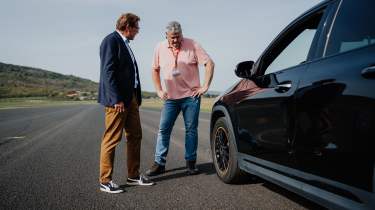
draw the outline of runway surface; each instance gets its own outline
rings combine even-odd
[[[126,192],[121,194],[109,194],[99,191],[98,177],[99,173],[99,155],[101,138],[104,128],[104,108],[98,105],[71,105],[54,107],[11,109],[0,110],[0,209],[161,209],[317,209],[321,207],[295,194],[259,178],[236,185],[229,185],[220,181],[216,174],[212,164],[209,143],[209,113],[201,113],[199,127],[198,166],[202,173],[194,176],[186,176],[185,171],[184,148],[184,128],[181,114],[174,127],[166,168],[168,172],[153,179],[157,184],[150,187],[125,187]],[[141,172],[146,171],[152,164],[160,114],[161,111],[141,109],[141,116],[143,135],[141,155]],[[126,157],[125,150],[126,144],[123,140],[116,150],[115,166],[113,180],[119,184],[126,184]]]

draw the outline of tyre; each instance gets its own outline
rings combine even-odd
[[[225,117],[221,117],[216,121],[212,132],[211,139],[211,147],[213,162],[218,176],[223,182],[228,183],[237,183],[243,175],[243,173],[238,166],[237,151],[233,129],[228,122]]]

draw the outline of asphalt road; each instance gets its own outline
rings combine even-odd
[[[193,176],[186,176],[184,172],[184,131],[183,122],[180,117],[174,127],[166,168],[168,172],[153,179],[157,184],[150,187],[125,187],[126,192],[121,194],[109,194],[99,191],[98,177],[99,171],[99,154],[101,137],[104,129],[104,115],[103,108],[98,105],[73,105],[57,107],[12,109],[0,110],[0,209],[319,209],[319,206],[297,195],[275,185],[258,178],[246,181],[238,185],[228,185],[220,181],[216,175],[212,163],[209,146],[209,114],[201,113],[199,129],[198,166],[203,173]],[[141,157],[141,171],[145,171],[152,163],[160,112],[142,109],[141,115],[143,134]],[[126,144],[123,140],[116,150],[115,168],[113,179],[119,184],[126,183],[125,148]]]

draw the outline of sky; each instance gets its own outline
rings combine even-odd
[[[142,89],[148,91],[154,91],[151,75],[151,65],[154,48],[157,43],[165,39],[165,27],[168,22],[175,20],[181,23],[184,37],[191,38],[198,42],[206,51],[215,63],[215,73],[210,87],[210,91],[223,91],[239,80],[234,73],[235,66],[241,61],[250,60],[255,61],[276,35],[293,20],[307,10],[322,1],[320,0],[191,0],[186,1],[176,0],[1,0],[0,7],[0,62],[39,68],[64,74],[77,76],[98,82],[100,70],[99,65],[99,46],[104,37],[115,30],[115,22],[121,13],[132,12],[141,17],[139,33],[131,43],[132,48],[139,66]],[[204,80],[204,67],[200,66],[201,84]]]

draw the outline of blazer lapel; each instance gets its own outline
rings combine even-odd
[[[132,61],[132,59],[130,53],[127,48],[122,38],[118,33],[117,31],[112,32],[115,34],[115,38],[116,36],[118,43],[119,41],[119,46],[122,48],[120,48],[122,52],[126,54],[126,59],[130,61],[131,63]]]
[[[129,51],[122,38],[118,33],[117,31],[112,32],[115,33],[115,37],[116,37],[118,42],[119,42],[121,47],[120,50],[124,53],[121,53],[123,56],[125,52],[126,56],[126,59],[132,64],[133,64],[133,62],[131,56]],[[133,79],[134,77],[135,71],[137,76],[138,85],[140,88],[140,83],[138,67],[135,57],[134,58],[134,64],[136,65],[132,65],[131,64],[133,71],[131,72],[132,74]],[[135,70],[134,67],[134,66],[135,66]],[[122,59],[121,57],[120,59]]]

